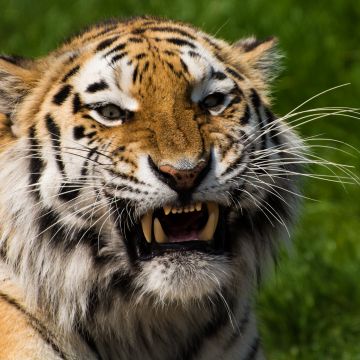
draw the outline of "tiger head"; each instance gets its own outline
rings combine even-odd
[[[302,145],[296,134],[271,112],[268,91],[279,57],[274,38],[261,41],[251,38],[231,44],[216,39],[186,24],[145,17],[122,22],[114,21],[94,26],[70,40],[44,58],[33,60],[3,56],[0,61],[0,111],[3,115],[0,206],[2,254],[22,281],[26,293],[44,308],[51,308],[63,321],[87,316],[89,310],[116,302],[168,306],[210,302],[221,295],[227,299],[248,298],[266,260],[276,254],[278,236],[291,220],[297,189],[295,178],[286,174],[299,171],[290,160]]]

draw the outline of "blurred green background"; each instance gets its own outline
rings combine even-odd
[[[324,90],[340,84],[352,84],[326,94],[306,105],[304,109],[327,106],[341,106],[360,107],[360,0],[273,0],[195,0],[116,0],[31,1],[21,0],[0,0],[0,52],[28,56],[39,56],[47,53],[72,33],[93,22],[109,17],[122,17],[134,15],[151,14],[174,18],[195,24],[211,34],[232,41],[253,34],[262,39],[272,34],[280,38],[280,46],[286,55],[284,62],[285,69],[274,87],[274,110],[283,115],[308,98]],[[292,249],[283,252],[280,262],[275,272],[271,272],[262,288],[258,301],[258,311],[264,346],[269,359],[360,359],[360,186],[349,185],[344,188],[340,184],[308,178],[304,183],[305,195],[318,201],[305,200],[301,217],[295,228]],[[304,136],[320,135],[324,138],[336,139],[360,149],[360,120],[336,116],[317,120],[300,127],[299,132]],[[353,171],[359,177],[360,154],[343,144],[326,141],[317,144],[332,146],[336,148],[313,148],[314,153],[326,159],[356,167]],[[310,169],[315,173],[325,173],[323,168],[315,167]],[[341,150],[350,151],[354,156],[346,155]]]

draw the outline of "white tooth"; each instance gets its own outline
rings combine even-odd
[[[196,211],[195,210],[195,206],[194,205],[190,205],[189,207],[189,211],[192,212]]]
[[[159,218],[155,218],[154,221],[154,231],[155,241],[158,243],[163,243],[167,242],[168,239],[166,234],[165,233],[159,220],[157,219]]]
[[[183,211],[186,213],[188,213],[190,211],[189,207],[185,207]]]
[[[208,214],[209,214],[207,223],[199,235],[200,240],[208,241],[212,239],[218,222],[219,216],[219,208],[217,204],[212,202],[208,202],[207,205],[208,210]]]
[[[176,208],[172,208],[171,213],[173,214],[177,213],[177,209]]]
[[[171,211],[171,206],[165,206],[163,207],[165,215],[169,215],[169,214]]]
[[[177,208],[177,213],[182,213],[183,212],[183,208]]]
[[[151,211],[150,211],[142,217],[141,222],[142,228],[145,238],[148,243],[151,243],[152,222],[152,216],[153,212]]]
[[[195,207],[197,211],[201,211],[202,205],[202,204],[203,203],[199,202],[195,204]]]

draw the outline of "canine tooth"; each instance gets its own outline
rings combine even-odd
[[[208,214],[209,214],[207,223],[199,235],[200,240],[208,241],[212,239],[217,226],[218,221],[219,217],[219,208],[217,204],[216,203],[208,202],[207,205],[208,210]]]
[[[154,212],[150,211],[143,216],[141,220],[142,229],[146,240],[149,243],[151,243],[152,222],[152,215],[153,213]]]
[[[167,242],[167,235],[166,235],[158,218],[155,218],[154,221],[154,231],[155,241],[158,243],[163,243]]]
[[[164,206],[163,208],[165,215],[169,215],[169,214],[171,211],[171,206]]]

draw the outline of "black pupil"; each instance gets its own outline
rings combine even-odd
[[[202,101],[202,105],[206,108],[212,108],[222,104],[224,100],[224,94],[220,93],[214,93],[209,95]]]

